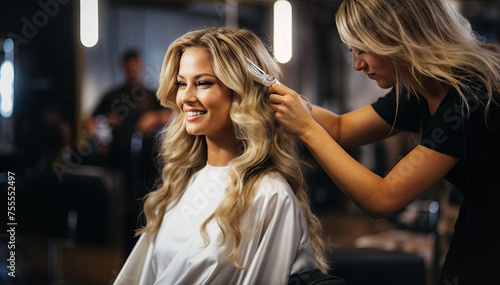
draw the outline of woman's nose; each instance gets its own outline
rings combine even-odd
[[[181,101],[184,103],[191,103],[196,102],[197,99],[196,94],[196,89],[192,84],[188,84],[181,92]]]
[[[359,56],[354,53],[353,54],[353,67],[356,71],[360,71],[364,69],[365,69],[366,65],[367,65],[365,61]]]

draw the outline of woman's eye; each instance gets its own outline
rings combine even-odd
[[[196,86],[200,87],[204,87],[206,88],[214,84],[213,82],[207,81],[200,81],[196,83]],[[185,82],[179,81],[174,83],[174,84],[180,88],[184,88],[188,86],[187,85]]]
[[[349,51],[350,52],[352,53],[353,51],[357,53],[359,55],[367,53],[363,50],[361,50],[356,48],[352,49],[354,48],[350,48]]]
[[[198,86],[205,87],[207,87],[213,85],[213,83],[208,81],[199,81],[198,84]]]

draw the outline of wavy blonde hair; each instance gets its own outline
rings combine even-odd
[[[244,268],[237,262],[237,254],[241,239],[240,220],[251,206],[262,178],[267,174],[274,172],[281,174],[290,185],[301,206],[306,218],[313,247],[318,265],[324,273],[328,268],[324,256],[325,247],[321,237],[321,224],[311,210],[309,198],[305,186],[296,140],[290,135],[280,129],[268,100],[268,88],[254,82],[247,70],[245,56],[269,73],[275,75],[281,80],[281,71],[260,39],[251,31],[242,29],[214,28],[208,29],[189,32],[172,43],[166,53],[160,77],[160,84],[157,95],[163,106],[173,109],[173,118],[169,126],[164,129],[160,155],[164,164],[161,172],[162,184],[157,190],[147,195],[144,205],[144,213],[148,224],[138,232],[151,234],[158,231],[167,207],[183,195],[193,174],[205,166],[207,162],[205,137],[187,134],[185,127],[185,121],[176,103],[177,86],[175,84],[181,57],[184,51],[191,47],[203,47],[211,54],[214,71],[219,80],[233,91],[233,101],[229,112],[238,144],[238,154],[229,162],[228,185],[225,198],[218,206],[215,211],[202,225],[200,231],[206,243],[210,242],[206,229],[207,224],[212,220],[216,220],[223,234],[223,242],[227,240],[229,234],[232,238],[232,262],[235,267],[240,269]]]
[[[410,95],[423,86],[420,80],[422,76],[434,79],[447,84],[457,90],[465,106],[469,106],[465,94],[471,94],[480,102],[485,103],[487,111],[492,102],[498,103],[497,98],[500,88],[500,59],[499,55],[492,46],[487,44],[472,30],[469,21],[462,16],[453,3],[447,0],[345,0],[341,5],[336,15],[336,23],[341,38],[347,45],[382,56],[394,65],[396,76],[396,87],[398,98],[403,86],[407,87]],[[474,93],[474,89],[481,88],[482,84],[486,89],[487,98],[478,98]]]

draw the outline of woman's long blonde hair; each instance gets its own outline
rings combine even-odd
[[[498,103],[497,96],[500,91],[500,57],[493,47],[483,42],[481,38],[472,30],[469,21],[462,16],[453,3],[447,0],[345,0],[341,5],[336,15],[336,23],[341,38],[346,44],[381,56],[391,62],[395,69],[396,77],[396,87],[398,97],[403,85],[412,93],[422,87],[420,79],[424,76],[447,84],[458,91],[465,106],[469,106],[467,100],[477,100],[485,104],[487,110],[492,102]],[[487,98],[466,98],[465,94],[475,95],[474,90],[485,86]]]
[[[230,114],[239,148],[237,155],[229,162],[228,184],[225,197],[214,212],[203,224],[200,231],[207,244],[210,242],[206,229],[207,224],[213,219],[217,221],[226,242],[228,235],[232,237],[233,245],[231,254],[233,265],[237,268],[244,268],[238,263],[237,254],[241,239],[240,221],[251,206],[261,180],[265,175],[274,172],[281,174],[291,186],[305,214],[317,262],[323,272],[328,268],[324,258],[324,244],[321,238],[321,224],[311,210],[309,198],[305,186],[296,141],[292,136],[281,130],[276,120],[268,99],[268,88],[254,82],[247,70],[245,56],[265,70],[281,79],[281,71],[260,39],[252,31],[241,29],[211,28],[203,30],[190,32],[173,42],[166,53],[160,77],[160,84],[157,95],[163,106],[173,109],[173,118],[169,126],[164,130],[160,154],[164,165],[161,172],[162,184],[157,190],[147,195],[144,205],[144,212],[148,224],[138,232],[151,234],[158,231],[167,208],[183,195],[192,176],[207,164],[205,137],[187,134],[185,127],[185,121],[176,103],[177,86],[175,84],[181,57],[184,51],[191,47],[203,47],[211,54],[214,71],[219,80],[233,91],[233,100],[230,110]]]

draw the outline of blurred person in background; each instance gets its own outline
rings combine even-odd
[[[112,168],[120,171],[125,180],[124,185],[125,196],[127,204],[126,230],[127,234],[127,251],[131,250],[135,242],[134,234],[138,221],[138,216],[141,210],[139,202],[144,195],[151,190],[158,176],[158,172],[154,159],[156,155],[154,147],[156,132],[166,125],[170,117],[170,110],[161,106],[153,91],[147,89],[142,83],[142,76],[143,64],[139,52],[133,49],[127,49],[122,53],[120,65],[125,77],[125,82],[121,85],[106,93],[90,118],[84,122],[84,127],[95,144],[95,152],[87,157],[85,163],[95,165]]]

